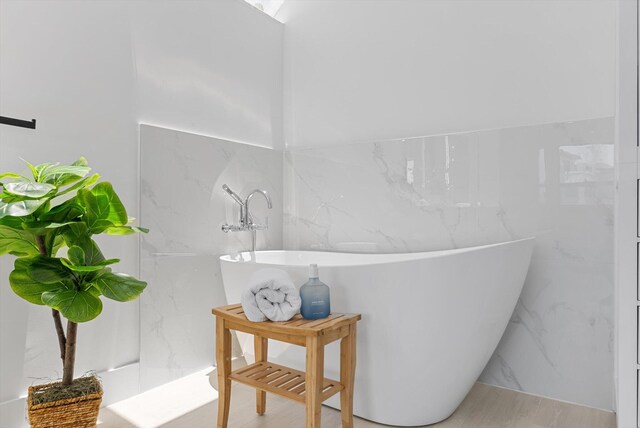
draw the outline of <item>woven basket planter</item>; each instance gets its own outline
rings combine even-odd
[[[99,411],[103,393],[101,388],[99,392],[83,396],[56,401],[38,404],[33,405],[33,397],[40,391],[56,385],[60,385],[60,382],[34,386],[29,387],[28,396],[28,415],[31,428],[92,428],[96,426]]]

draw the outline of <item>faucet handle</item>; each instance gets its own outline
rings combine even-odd
[[[224,224],[221,226],[221,230],[225,233],[232,232],[237,232],[242,231],[247,229],[242,226],[232,225],[228,224]]]
[[[268,225],[265,225],[253,224],[249,226],[249,229],[252,231],[262,230],[266,230],[268,229]]]
[[[265,223],[264,225],[256,224],[252,222],[249,226],[249,229],[253,231],[260,230],[266,230],[269,228],[269,224],[268,217],[265,219]]]

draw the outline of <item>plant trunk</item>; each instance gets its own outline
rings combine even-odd
[[[66,339],[60,315],[58,311],[52,308],[52,315],[54,322],[55,327],[58,338],[60,352],[60,356],[63,363],[63,367],[65,366],[66,344]],[[43,236],[39,235],[40,236],[36,236],[36,243],[38,247],[40,254],[44,256],[50,256],[46,248],[45,240]],[[75,342],[74,344],[74,350],[75,348]]]
[[[74,375],[77,329],[77,323],[68,321],[67,325],[66,344],[64,362],[62,385],[71,385]]]
[[[60,314],[56,309],[52,309],[52,315],[54,319],[54,322],[58,339],[60,351],[60,357],[64,365],[65,360],[66,346],[66,340]]]
[[[47,251],[45,242],[44,237],[39,235],[39,236],[36,237],[36,241],[40,254],[44,256],[49,256],[48,252]]]

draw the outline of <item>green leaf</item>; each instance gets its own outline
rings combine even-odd
[[[71,270],[80,274],[91,272],[97,272],[104,269],[104,267],[100,266],[77,266],[72,264],[69,260],[62,258],[61,261],[63,265],[64,265]]]
[[[67,226],[66,230],[63,235],[67,246],[79,246],[85,252],[85,263],[88,265],[98,265],[103,262],[105,258],[96,243],[91,238],[88,230],[86,224],[81,222],[79,223],[73,223]]]
[[[111,267],[105,267],[100,270],[95,271],[83,272],[79,273],[82,277],[82,281],[84,289],[92,287],[95,280],[101,276],[112,272]]]
[[[86,240],[90,239],[90,237],[86,224],[82,222],[69,224],[65,231],[63,235],[68,247],[75,245],[82,247],[79,243]]]
[[[79,266],[72,264],[69,260],[62,258],[61,261],[63,264],[71,270],[80,274],[92,272],[98,272],[103,270],[104,266],[100,265],[88,266]],[[121,260],[118,259],[110,259],[108,264],[112,264],[117,263]]]
[[[85,252],[80,247],[76,246],[71,246],[68,250],[67,255],[69,259],[74,265],[79,266],[83,266],[85,263]]]
[[[130,226],[114,226],[106,228],[104,232],[110,235],[117,235],[121,236],[134,234],[137,233],[148,233],[150,229],[140,227]]]
[[[86,291],[90,293],[96,297],[100,297],[101,295],[100,291],[92,284],[89,284],[87,288],[83,291]]]
[[[82,247],[85,252],[86,261],[86,265],[93,266],[99,265],[106,260],[106,259],[95,241],[90,239],[85,243],[81,243]]]
[[[33,179],[36,181],[38,181],[38,177],[39,173],[35,166],[29,162],[21,158],[21,160],[27,164],[30,169],[32,173]]]
[[[90,170],[90,169],[85,158],[82,157],[70,165],[61,165],[58,163],[46,163],[35,165],[23,160],[28,165],[32,172],[35,182],[52,184],[58,187],[66,185],[76,181],[85,176]]]
[[[85,253],[80,247],[74,246],[69,249],[68,253],[69,259],[61,259],[62,264],[73,271],[82,273],[91,272],[96,272],[104,269],[106,266],[117,263],[121,260],[117,259],[108,259],[92,265],[86,264]]]
[[[57,223],[63,223],[76,220],[84,214],[84,210],[78,199],[74,197],[52,208],[41,216],[39,220]]]
[[[24,256],[37,255],[39,251],[32,235],[25,231],[6,226],[0,225],[0,256],[9,253],[18,256]]]
[[[86,158],[82,156],[79,159],[72,163],[72,166],[84,166],[84,167],[88,166],[88,162]]]
[[[39,182],[43,182],[42,177],[46,173],[48,169],[55,167],[59,165],[59,163],[44,163],[34,166],[28,163],[27,163],[30,167],[34,176],[34,180]]]
[[[44,213],[48,212],[51,206],[49,198],[45,198],[45,203],[40,206],[35,212],[34,210],[33,216],[36,218],[40,218]]]
[[[69,281],[65,279],[55,282],[44,282],[33,278],[31,271],[32,262],[37,258],[41,256],[30,258],[18,258],[14,263],[14,269],[9,276],[9,280],[12,290],[20,297],[34,304],[42,305],[42,293],[56,290],[73,288]]]
[[[118,196],[114,191],[111,184],[107,182],[103,182],[98,184],[90,190],[84,189],[78,191],[78,197],[81,200],[85,210],[84,220],[91,234],[101,233],[110,226],[123,226],[127,224],[128,218],[126,211]]]
[[[31,303],[43,306],[42,297],[43,292],[49,292],[65,288],[64,283],[58,283],[46,284],[32,279],[25,270],[15,270],[10,273],[9,278],[10,285],[15,294]]]
[[[45,243],[47,251],[50,256],[55,257],[59,249],[63,247],[65,243],[62,235],[59,234],[59,230],[53,230],[45,235]]]
[[[3,202],[8,203],[22,201],[26,200],[30,200],[30,198],[28,198],[21,196],[14,195],[3,191],[0,194],[0,200]]]
[[[58,187],[66,185],[79,180],[80,179],[90,172],[91,168],[84,166],[65,165],[61,166],[54,166],[49,168],[40,175],[40,181],[43,182],[52,184]]]
[[[106,273],[108,274],[101,275],[94,283],[100,292],[106,297],[117,301],[124,302],[133,300],[139,296],[145,288],[147,283],[125,274],[119,273]]]
[[[7,216],[16,217],[21,217],[29,215],[35,212],[39,208],[47,202],[46,199],[40,199],[38,200],[28,200],[8,203],[0,201],[0,219]]]
[[[91,168],[85,165],[84,166],[76,165],[64,165],[60,166],[55,166],[48,169],[45,174],[42,178],[46,180],[54,178],[60,175],[71,174],[81,178],[85,176],[91,169]]]
[[[34,198],[31,198],[19,195],[16,195],[9,193],[3,191],[0,195],[0,200],[3,202],[7,203],[22,202],[20,201],[34,200]]]
[[[54,229],[57,229],[69,225],[75,222],[58,223],[46,221],[27,221],[22,223],[22,228],[27,231],[33,234],[38,235],[46,234],[47,233]]]
[[[11,194],[35,199],[43,197],[50,193],[52,191],[56,189],[56,187],[50,184],[34,182],[26,180],[17,181],[3,184],[4,191]]]
[[[7,178],[15,179],[28,180],[27,178],[15,173],[14,173],[6,172],[8,173],[4,173],[0,174],[0,180]],[[0,185],[2,185],[2,181],[0,181]]]
[[[0,218],[0,225],[10,227],[14,229],[23,230],[22,225],[22,224],[25,220],[24,218],[18,217],[12,217],[6,216],[8,217],[4,217]]]
[[[42,302],[48,306],[59,311],[64,317],[70,321],[78,323],[90,321],[98,316],[102,310],[102,304],[101,300],[89,291],[69,290],[60,290],[56,291],[50,291],[42,293]]]
[[[99,180],[100,175],[96,173],[88,177],[84,178],[71,186],[59,192],[56,196],[60,196],[66,194],[75,190],[78,190],[90,186]]]
[[[71,279],[71,274],[67,268],[61,263],[60,259],[39,255],[29,258],[20,258],[16,260],[15,265],[16,269],[20,268],[26,270],[29,276],[34,280],[42,283],[49,284],[65,281]]]

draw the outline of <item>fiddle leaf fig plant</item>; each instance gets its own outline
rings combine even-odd
[[[99,174],[87,175],[92,171],[83,157],[70,165],[61,165],[57,163],[27,164],[33,177],[27,177],[11,172],[0,174],[0,255],[10,254],[16,256],[13,270],[9,276],[10,287],[18,296],[31,303],[50,307],[57,333],[63,367],[63,385],[70,385],[73,379],[77,324],[95,319],[103,310],[102,297],[121,302],[134,300],[144,291],[146,283],[126,274],[113,272],[111,266],[119,262],[119,259],[106,259],[93,237],[98,234],[125,235],[149,231],[143,228],[133,226],[124,206],[109,182],[99,182]],[[67,329],[65,334],[61,317],[67,319]]]

